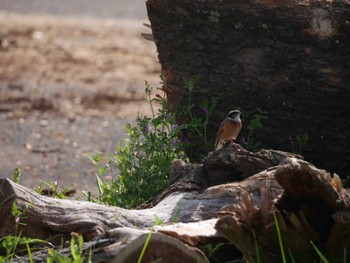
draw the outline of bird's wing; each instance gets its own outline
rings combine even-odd
[[[220,139],[223,132],[224,131],[225,121],[222,121],[222,122],[219,127],[218,132],[217,130],[216,141],[214,147],[215,150],[219,150],[218,149],[221,144]]]

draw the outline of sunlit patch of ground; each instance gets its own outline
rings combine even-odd
[[[22,183],[33,188],[41,179],[50,180],[60,180],[63,185],[73,185],[81,190],[91,190],[96,193],[94,172],[93,167],[83,156],[83,152],[94,151],[114,152],[118,143],[124,136],[124,126],[127,121],[131,121],[139,111],[146,115],[150,111],[144,99],[145,80],[155,87],[159,85],[160,68],[154,43],[143,39],[139,33],[150,30],[135,21],[123,21],[89,18],[77,18],[24,15],[0,13],[0,170],[0,177],[10,177],[15,166],[21,166],[23,171]]]

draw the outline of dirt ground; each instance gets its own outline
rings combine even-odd
[[[154,87],[159,85],[160,68],[154,43],[143,39],[139,33],[151,31],[135,21],[88,18],[76,18],[0,13],[0,177],[12,177],[14,169],[19,166],[22,170],[21,184],[33,188],[37,187],[41,180],[58,181],[61,187],[70,185],[80,190],[90,191],[96,194],[97,190],[95,183],[95,168],[83,154],[95,152],[113,153],[125,136],[124,127],[127,122],[131,122],[139,111],[147,114],[149,110],[144,98],[145,80]],[[106,179],[117,176],[116,171]]]

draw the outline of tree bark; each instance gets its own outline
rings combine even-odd
[[[154,207],[140,210],[129,210],[81,201],[63,200],[39,195],[33,191],[17,184],[8,179],[1,179],[0,198],[1,207],[0,212],[0,238],[9,235],[15,235],[21,232],[21,236],[46,240],[55,245],[61,244],[62,240],[69,241],[73,232],[83,235],[85,242],[89,241],[83,249],[88,252],[91,247],[93,254],[94,262],[136,262],[152,227],[160,220],[163,224],[176,223],[172,226],[159,226],[155,227],[156,234],[152,234],[151,241],[145,255],[145,263],[161,257],[165,262],[178,262],[179,257],[186,262],[208,262],[202,252],[198,251],[195,247],[202,244],[215,243],[227,243],[226,239],[220,238],[214,229],[215,221],[205,224],[205,220],[217,218],[217,213],[222,207],[236,202],[241,190],[245,189],[250,192],[259,192],[260,186],[270,180],[276,183],[271,174],[263,172],[251,180],[247,179],[243,184],[233,183],[222,188],[218,186],[211,187],[202,192],[197,191],[185,192],[174,192],[169,194]],[[24,214],[18,226],[11,212],[11,208],[15,201],[17,209]],[[41,261],[46,259],[46,253],[33,254],[35,260]],[[280,192],[280,188],[275,189],[275,197]],[[230,248],[231,252],[237,253],[236,248]],[[60,253],[69,253],[69,248]],[[100,241],[96,246],[94,240]],[[142,228],[147,231],[136,230]]]
[[[350,246],[350,238],[340,234],[348,232],[350,219],[350,192],[344,188],[325,171],[318,169],[298,156],[279,151],[265,150],[255,153],[247,151],[235,144],[211,153],[202,164],[186,164],[180,161],[174,163],[174,175],[168,188],[160,195],[146,204],[142,209],[129,210],[89,202],[57,199],[40,195],[7,179],[0,179],[0,238],[21,233],[22,237],[40,238],[57,245],[70,240],[72,232],[83,235],[85,243],[84,250],[92,249],[95,262],[128,262],[137,260],[144,245],[152,230],[152,237],[145,255],[145,261],[160,259],[171,262],[179,256],[187,262],[206,262],[207,258],[198,248],[202,245],[226,242],[224,236],[246,256],[257,257],[254,242],[258,242],[262,251],[260,256],[268,262],[281,261],[274,225],[273,214],[277,215],[284,236],[288,238],[288,248],[295,253],[307,253],[306,259],[313,261],[314,257],[306,245],[311,239],[331,257],[338,257],[342,249]],[[231,247],[222,255],[231,257],[224,260],[232,260],[236,258],[236,250]],[[35,260],[42,261],[46,256],[34,254]],[[16,208],[19,221],[13,215],[14,203]],[[158,221],[166,225],[155,226]],[[69,254],[69,248],[64,252]]]
[[[269,118],[263,122],[263,128],[254,132],[254,137],[264,143],[263,147],[291,151],[301,150],[305,158],[319,167],[345,175],[350,173],[350,119],[347,115],[350,111],[350,76],[349,72],[350,50],[350,0],[331,1],[303,0],[272,1],[268,0],[255,1],[249,0],[240,1],[182,0],[178,1],[166,0],[147,0],[146,4],[164,80],[163,85],[173,109],[192,104],[192,115],[205,119],[206,112],[201,109],[201,102],[210,101],[214,97],[218,99],[213,115],[209,118],[208,137],[214,140],[217,128],[229,110],[240,107],[245,115],[258,107],[268,112]],[[191,136],[191,142],[195,143],[196,153],[204,153],[203,143],[196,141],[198,136]],[[247,128],[251,116],[245,116],[241,136],[247,138]],[[200,79],[191,92],[186,88],[186,80]],[[308,134],[308,140],[305,146],[297,140],[302,134]],[[192,101],[188,103],[189,93],[192,93]],[[183,122],[189,119],[178,119]]]
[[[112,228],[137,226],[143,228],[152,227],[159,218],[165,223],[176,222],[181,222],[185,223],[205,220],[217,217],[217,213],[223,206],[234,203],[242,190],[250,192],[257,192],[266,181],[270,183],[274,198],[280,193],[281,189],[274,179],[272,173],[264,170],[280,162],[266,162],[265,166],[261,166],[260,159],[256,157],[256,162],[260,167],[260,173],[248,178],[242,183],[234,183],[223,186],[209,187],[202,182],[207,181],[214,181],[215,173],[211,170],[205,170],[201,164],[180,164],[174,165],[175,178],[165,191],[146,205],[140,210],[130,210],[81,201],[56,199],[38,194],[34,191],[17,184],[8,179],[0,179],[0,218],[0,237],[15,233],[16,227],[15,221],[11,212],[14,203],[25,216],[21,222],[24,224],[22,232],[24,236],[46,239],[58,235],[52,242],[61,242],[62,234],[65,239],[70,239],[70,233],[75,232],[83,235],[85,240],[90,240]],[[211,167],[221,165],[222,161],[230,158],[236,162],[231,165],[231,169],[235,175],[235,166],[239,169],[245,166],[253,166],[252,162],[247,164],[243,161],[232,157],[237,151],[241,151],[240,156],[248,156],[253,153],[231,146],[219,151],[206,161]],[[220,180],[216,180],[215,184],[237,181],[244,179],[227,175]],[[267,159],[268,154],[255,153],[256,156],[263,155]],[[270,160],[276,159],[270,154]]]
[[[130,210],[87,202],[57,199],[40,195],[34,191],[17,184],[8,179],[0,179],[0,238],[9,235],[17,235],[20,231],[22,236],[46,240],[56,245],[61,244],[62,239],[67,241],[71,239],[71,233],[77,233],[82,235],[85,241],[107,238],[106,243],[102,242],[103,248],[96,245],[94,254],[97,259],[118,257],[123,253],[129,251],[125,258],[139,256],[141,242],[135,239],[145,239],[149,232],[132,232],[129,228],[136,228],[149,229],[159,221],[164,224],[175,223],[184,223],[179,225],[164,227],[160,226],[156,228],[157,232],[172,236],[191,246],[208,243],[208,239],[217,239],[214,228],[215,222],[208,223],[204,220],[217,219],[217,214],[223,206],[235,203],[242,190],[252,193],[258,193],[263,185],[269,182],[274,197],[281,193],[281,189],[273,177],[273,173],[263,170],[279,163],[271,151],[264,151],[256,154],[256,158],[252,158],[254,154],[233,145],[214,153],[206,160],[205,164],[186,164],[178,160],[173,164],[174,175],[168,188],[161,194],[153,200],[144,205],[144,209],[138,210]],[[174,242],[161,235],[154,235],[149,253],[161,257],[160,253],[152,252],[159,242],[164,242],[164,250],[168,253],[170,261],[172,253],[179,253],[179,248],[188,259],[202,256],[200,252]],[[213,181],[217,173],[212,167],[221,165],[224,160],[233,162],[230,167],[232,173]],[[251,171],[252,176],[241,183],[232,181],[239,181],[245,178],[233,176],[245,166]],[[12,212],[15,203],[20,214],[18,223]],[[114,231],[123,234],[128,242],[120,242],[120,237],[115,238]],[[250,167],[259,167],[260,173],[255,176]],[[278,156],[284,156],[283,160],[290,154],[281,152]],[[244,162],[244,156],[251,158],[251,162]],[[224,185],[208,186],[226,182],[234,182]],[[265,165],[260,164],[261,158],[265,158]],[[41,260],[43,255],[37,255],[36,259]],[[240,151],[238,159],[233,156]],[[191,225],[190,222],[201,222]],[[87,250],[92,245],[84,247]],[[206,170],[207,165],[210,169]]]
[[[283,193],[278,199],[272,202],[268,188],[262,191],[260,203],[255,205],[251,194],[243,194],[240,203],[235,205],[224,207],[219,214],[220,218],[215,228],[225,236],[242,251],[246,258],[260,259],[261,262],[279,262],[283,260],[280,253],[281,248],[277,233],[275,223],[277,219],[283,242],[283,247],[288,253],[287,258],[293,257],[295,262],[315,262],[319,260],[319,256],[311,244],[312,241],[327,259],[333,262],[341,262],[345,252],[350,246],[350,193],[349,189],[339,188],[328,172],[319,169],[302,160],[291,159],[284,164],[279,165],[274,172],[274,176],[283,188]],[[256,248],[260,251],[258,256]]]

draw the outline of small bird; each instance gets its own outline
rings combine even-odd
[[[221,149],[226,143],[236,139],[241,129],[242,125],[240,117],[241,113],[239,110],[233,110],[228,113],[228,114],[226,118],[221,123],[217,133],[217,137],[216,141],[215,146],[214,145],[215,150]]]

